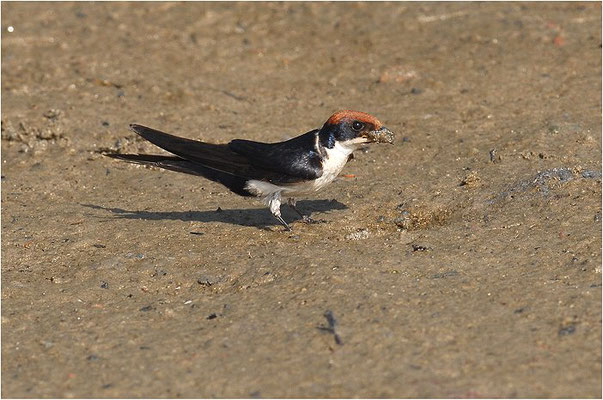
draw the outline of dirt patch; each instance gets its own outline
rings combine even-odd
[[[598,3],[184,3],[2,3],[2,396],[17,397],[601,397],[601,15]],[[238,138],[276,142],[321,126],[334,111],[351,108],[373,114],[397,135],[396,145],[374,145],[357,152],[337,181],[313,198],[298,200],[298,207],[321,223],[305,224],[284,205],[283,216],[295,229],[285,233],[261,203],[233,195],[217,184],[190,176],[121,163],[101,155],[104,150],[162,154],[128,130],[128,123],[139,123],[193,139],[222,143]]]

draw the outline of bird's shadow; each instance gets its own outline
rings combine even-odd
[[[114,218],[127,219],[154,220],[173,220],[207,222],[219,222],[245,226],[254,226],[260,228],[266,228],[280,225],[267,208],[247,209],[228,209],[224,210],[220,208],[209,211],[173,211],[167,212],[142,210],[129,210],[113,207],[107,207],[91,204],[81,204],[82,206],[97,210],[102,210],[110,212],[114,215]],[[302,200],[297,202],[297,208],[308,217],[314,212],[327,212],[333,210],[347,209],[346,205],[336,200]],[[285,204],[281,209],[283,217],[287,222],[294,222],[302,218]]]

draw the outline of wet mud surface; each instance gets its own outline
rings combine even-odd
[[[601,11],[599,3],[510,4],[430,3],[356,4],[2,3],[2,393],[3,397],[601,397]],[[238,138],[277,141],[317,128],[338,109],[355,109],[373,114],[398,135],[395,145],[374,145],[356,153],[337,181],[313,198],[299,200],[299,207],[324,223],[304,224],[284,205],[283,218],[292,222],[293,232],[284,232],[261,203],[230,194],[217,184],[190,176],[126,164],[102,156],[102,151],[161,153],[126,129],[135,122],[182,136],[219,143]]]

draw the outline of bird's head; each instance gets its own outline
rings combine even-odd
[[[335,141],[345,145],[356,146],[365,143],[388,143],[393,144],[394,137],[394,133],[382,125],[380,121],[367,113],[348,110],[343,110],[335,113],[328,119],[321,129],[320,134],[326,141],[326,147],[332,147]]]

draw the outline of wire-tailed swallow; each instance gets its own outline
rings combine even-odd
[[[175,155],[171,156],[132,154],[106,154],[107,156],[136,163],[151,165],[170,170],[201,176],[224,185],[234,193],[244,196],[253,196],[261,198],[274,216],[287,230],[292,230],[280,215],[281,198],[288,197],[288,204],[307,222],[312,221],[297,209],[294,197],[310,194],[319,190],[333,181],[339,174],[354,151],[365,143],[393,143],[394,133],[385,127],[374,117],[366,113],[347,110],[334,113],[320,129],[316,129],[286,141],[275,143],[265,143],[239,139],[233,140],[227,144],[211,144],[175,136],[140,125],[133,124],[129,127],[143,138]]]

